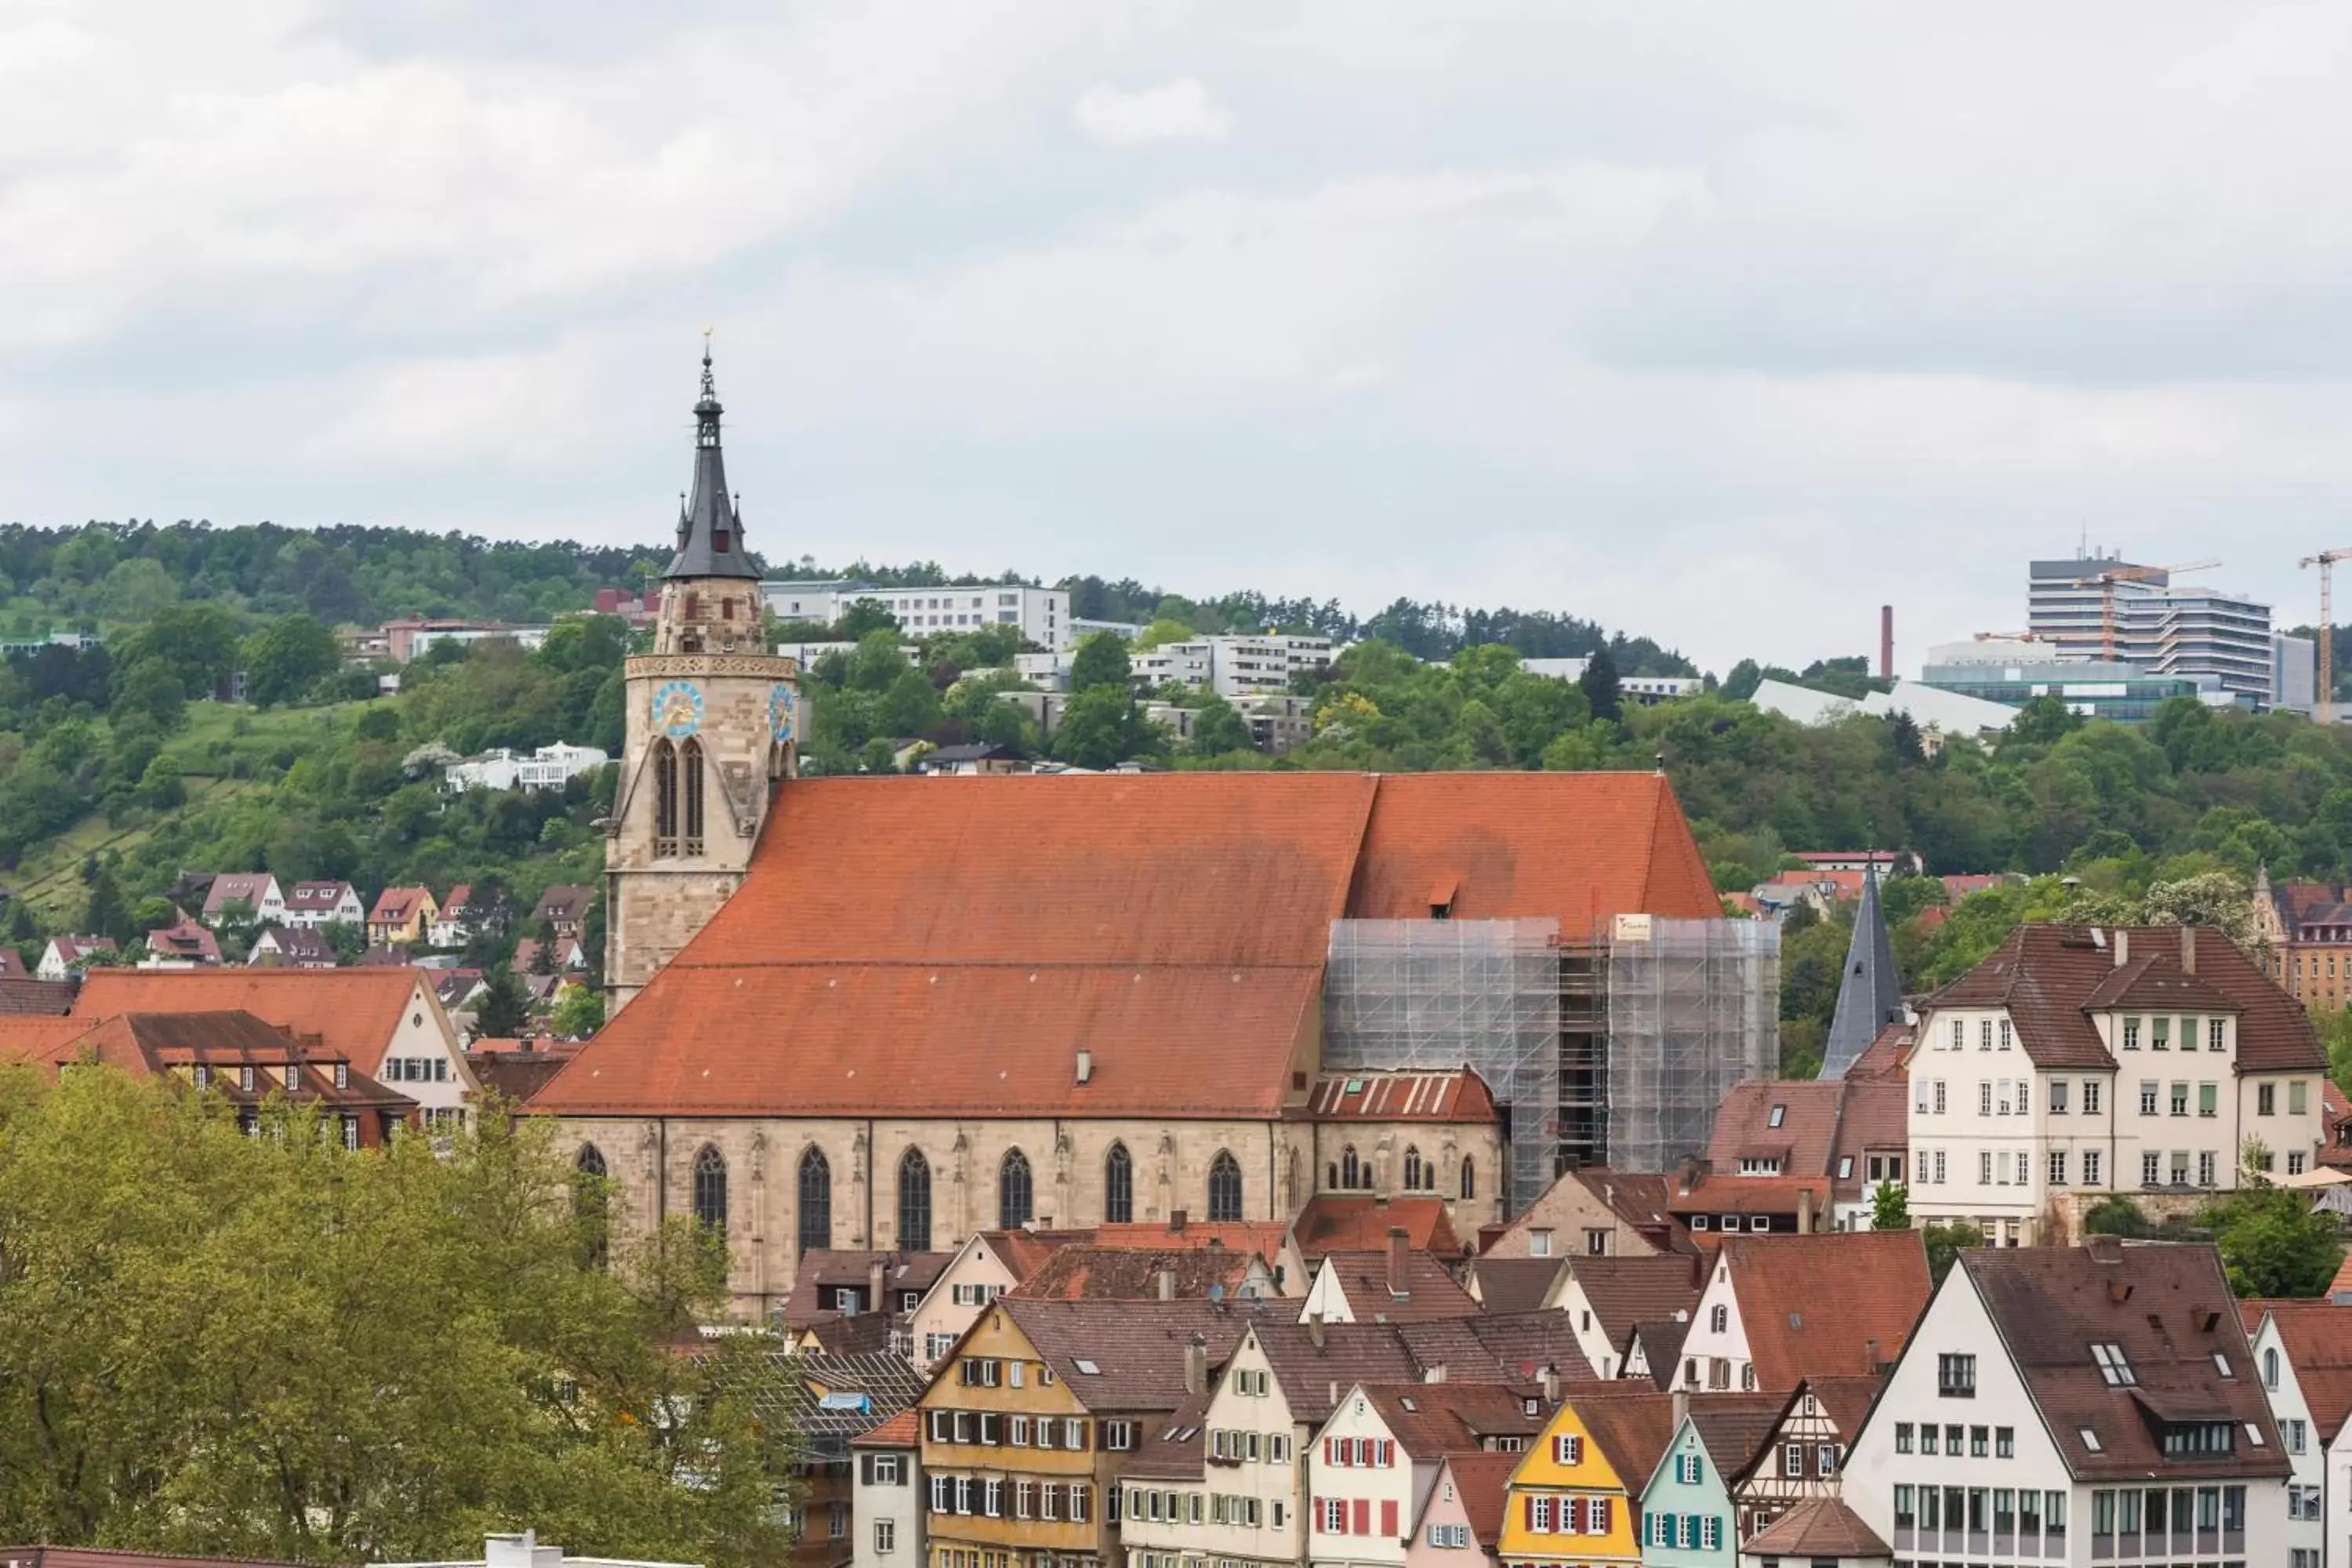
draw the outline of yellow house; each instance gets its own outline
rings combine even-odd
[[[428,927],[436,920],[439,910],[428,888],[417,887],[387,887],[378,897],[366,922],[366,935],[373,945],[414,945],[424,942]]]
[[[1675,1395],[1652,1392],[1613,1392],[1622,1384],[1574,1387],[1511,1475],[1497,1555],[1505,1568],[1524,1564],[1581,1568],[1589,1564],[1640,1564],[1639,1520],[1640,1496],[1675,1428]]]

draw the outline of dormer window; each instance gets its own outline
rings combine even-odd
[[[339,1061],[334,1065],[334,1086],[339,1090],[348,1089],[349,1086],[349,1068],[347,1063]]]
[[[209,1067],[203,1063],[195,1063],[192,1068],[192,1080],[194,1088],[199,1090],[206,1089],[209,1085]]]
[[[249,1093],[254,1092],[256,1086],[255,1068],[251,1064],[242,1065],[239,1070],[240,1088],[243,1092]]]

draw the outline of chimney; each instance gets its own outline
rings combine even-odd
[[[1874,1337],[1865,1338],[1865,1375],[1876,1376],[1879,1369],[1879,1341]]]
[[[1675,1428],[1678,1431],[1690,1415],[1690,1394],[1687,1385],[1678,1384],[1672,1390],[1672,1417]]]
[[[868,1271],[867,1310],[884,1311],[887,1272],[885,1257],[877,1254],[871,1260]]]
[[[2115,966],[2120,970],[2128,964],[2128,932],[2118,927],[2114,932],[2114,944]]]
[[[1188,1221],[1187,1210],[1176,1209],[1171,1212],[1168,1228],[1171,1234],[1180,1235],[1184,1233]]]
[[[1306,1314],[1305,1321],[1311,1342],[1318,1352],[1326,1347],[1326,1326],[1323,1313],[1319,1310],[1310,1310]],[[1335,1392],[1332,1402],[1336,1406],[1337,1399]]]
[[[1893,679],[1895,676],[1894,664],[1894,610],[1892,605],[1882,605],[1881,617],[1879,663],[1878,675],[1885,679]]]
[[[1076,1056],[1076,1083],[1083,1087],[1090,1082],[1093,1066],[1093,1057],[1090,1049],[1079,1048]]]
[[[1813,1194],[1811,1189],[1808,1186],[1800,1189],[1798,1202],[1797,1232],[1801,1235],[1811,1235],[1815,1228],[1815,1216]]]
[[[2179,963],[2185,974],[2195,977],[2197,972],[2197,928],[2193,925],[2183,925],[2179,930]]]
[[[1184,1366],[1184,1386],[1188,1395],[1196,1396],[1205,1393],[1208,1363],[1208,1352],[1204,1335],[1195,1331],[1186,1346]],[[1172,1276],[1163,1274],[1163,1279],[1171,1279]]]
[[[1172,1301],[1176,1297],[1176,1271],[1171,1267],[1163,1267],[1158,1272],[1157,1280],[1158,1299],[1162,1301]]]
[[[1556,1362],[1545,1365],[1542,1375],[1542,1384],[1543,1397],[1548,1408],[1557,1408],[1561,1401],[1561,1383],[1559,1370]]]
[[[1409,1233],[1402,1226],[1391,1226],[1388,1233],[1386,1261],[1387,1284],[1391,1295],[1395,1298],[1402,1298],[1408,1295],[1408,1272],[1410,1251]]]

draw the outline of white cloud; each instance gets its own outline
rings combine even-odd
[[[1224,140],[1230,130],[1229,116],[1196,78],[1187,77],[1131,93],[1101,84],[1088,89],[1073,106],[1073,121],[1085,134],[1100,142],[1114,146],[1172,141],[1217,142]]]

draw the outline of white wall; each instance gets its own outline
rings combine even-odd
[[[862,1450],[853,1448],[853,1562],[856,1568],[924,1568],[925,1545],[922,1530],[925,1487],[922,1478],[919,1448]],[[868,1456],[896,1458],[902,1479],[901,1484],[866,1484]],[[876,1522],[888,1521],[893,1531],[892,1548],[887,1552],[877,1550]]]
[[[2318,1439],[2307,1401],[2274,1322],[2266,1315],[2252,1338],[2254,1364],[2294,1469],[2293,1485],[2324,1489],[2329,1457]],[[2284,1545],[2288,1550],[2302,1549],[2316,1552],[2324,1550],[2326,1530],[2325,1521],[2299,1521],[2290,1518],[2284,1523]],[[2295,1424],[2300,1424],[2304,1451],[2295,1452]],[[2270,1357],[2275,1357],[2276,1380],[2267,1374]]]
[[[1726,1388],[1735,1392],[1752,1386],[1752,1356],[1727,1266],[1718,1255],[1693,1315],[1693,1325],[1683,1347],[1682,1358],[1685,1369],[1696,1362],[1696,1389],[1705,1390],[1717,1386],[1711,1381],[1711,1365],[1717,1358],[1729,1363]],[[1714,1327],[1717,1307],[1724,1307],[1725,1327],[1719,1331]],[[1685,1373],[1678,1369],[1673,1380],[1675,1386],[1686,1386]]]

